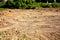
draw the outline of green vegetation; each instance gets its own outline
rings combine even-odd
[[[60,3],[52,3],[52,7],[55,8],[60,8]]]
[[[0,2],[0,8],[5,5],[5,2]]]
[[[42,8],[60,8],[60,3],[56,3],[56,2],[51,3],[49,2],[48,4],[48,1],[44,3],[45,2],[38,2],[41,0],[8,0],[5,2],[0,2],[0,8],[6,8],[17,9],[15,8],[20,9],[29,9]]]

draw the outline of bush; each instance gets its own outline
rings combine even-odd
[[[22,0],[18,0],[14,1],[15,3],[15,7],[17,8],[21,8]]]
[[[14,8],[14,0],[7,0],[6,4],[5,2],[5,7],[10,8]]]
[[[2,8],[5,4],[5,2],[0,2],[0,8]]]
[[[55,8],[60,8],[60,3],[52,3],[52,7]]]
[[[0,9],[1,7],[6,8],[16,8],[20,9],[18,8],[23,9],[29,9],[42,8],[60,8],[60,3],[54,3],[56,2],[52,3],[50,3],[46,2],[48,3],[44,3],[38,2],[41,0],[36,1],[38,0],[7,0],[6,4],[5,2],[0,2]]]
[[[30,9],[34,9],[35,7],[35,3],[31,3],[26,5],[29,7],[26,8]]]
[[[52,6],[52,4],[50,3],[41,3],[41,7],[46,8],[51,8]]]
[[[35,6],[35,0],[16,0],[15,3],[15,7],[17,8],[21,8],[25,9],[26,8],[34,8]]]
[[[36,3],[35,6],[35,8],[41,8],[41,3]]]

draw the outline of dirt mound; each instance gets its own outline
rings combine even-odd
[[[12,9],[4,10],[0,11],[0,40],[60,40],[60,10],[59,12],[60,9],[58,8],[54,9],[56,8],[52,8],[48,9],[50,8],[44,8],[46,9],[43,8],[41,9],[28,9],[24,10],[20,9]]]

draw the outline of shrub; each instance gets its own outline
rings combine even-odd
[[[5,5],[5,2],[0,2],[0,8]]]
[[[39,2],[41,0],[7,0],[6,4],[5,2],[0,2],[0,9],[1,7],[6,8],[16,8],[20,9],[18,8],[23,9],[30,9],[39,8],[43,7],[41,8],[60,8],[60,3],[55,3],[57,2],[52,3],[48,3],[47,1],[47,3],[43,3]],[[42,0],[42,1],[43,1],[44,0]]]
[[[14,1],[15,3],[15,7],[17,8],[21,8],[22,0],[18,0]]]
[[[31,3],[26,5],[29,7],[26,8],[30,9],[34,9],[35,7],[35,3]]]
[[[14,8],[14,1],[12,0],[7,0],[6,4],[5,2],[5,7],[10,8]]]
[[[34,8],[35,6],[35,0],[16,0],[15,3],[15,7],[18,8],[25,8],[23,9],[28,8]]]
[[[41,7],[46,8],[51,8],[52,6],[52,4],[50,3],[41,3]]]
[[[52,3],[52,7],[55,8],[60,8],[60,3]]]
[[[35,8],[41,8],[41,3],[36,3],[35,6]]]

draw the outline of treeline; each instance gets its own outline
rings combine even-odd
[[[0,2],[0,8],[10,8],[15,9],[13,8],[22,9],[29,9],[42,8],[60,8],[60,3],[55,2],[51,3],[47,1],[48,2],[40,2],[40,0],[8,0],[5,2]]]

